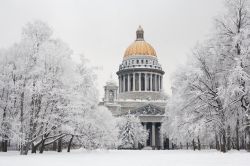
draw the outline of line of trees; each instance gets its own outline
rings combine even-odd
[[[226,0],[225,5],[227,10],[225,14],[216,18],[214,23],[215,27],[208,40],[198,45],[193,51],[186,65],[177,70],[173,78],[173,94],[169,102],[167,113],[168,118],[165,119],[163,130],[165,134],[177,142],[187,143],[197,145],[199,141],[203,144],[209,145],[208,147],[215,148],[223,152],[233,149],[246,149],[250,152],[250,30],[249,0]]]
[[[98,95],[96,87],[96,77],[93,72],[94,68],[86,66],[87,60],[80,56],[80,63],[76,63],[71,59],[73,52],[69,46],[59,39],[54,39],[52,29],[45,23],[41,21],[35,21],[27,24],[23,29],[21,41],[15,44],[9,48],[0,50],[0,140],[1,142],[0,147],[1,151],[7,152],[9,144],[18,146],[22,155],[27,155],[29,150],[35,154],[37,150],[41,153],[50,146],[52,150],[60,151],[67,146],[68,153],[72,146],[77,147],[82,147],[87,149],[106,148],[117,148],[121,142],[119,138],[123,139],[119,134],[118,122],[107,108],[98,106]]]

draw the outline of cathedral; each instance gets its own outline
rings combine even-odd
[[[149,146],[155,149],[164,149],[164,144],[163,137],[160,131],[162,121],[164,117],[166,104],[167,104],[167,98],[163,91],[163,80],[164,72],[161,66],[158,61],[156,52],[154,48],[148,43],[144,39],[144,31],[140,25],[136,32],[136,39],[126,50],[123,56],[122,62],[119,66],[117,73],[119,85],[118,85],[112,80],[108,81],[104,87],[105,94],[103,100],[100,104],[106,106],[111,111],[114,116],[121,116],[125,115],[129,112],[138,116],[144,128],[149,131],[149,137],[147,141],[145,146]]]

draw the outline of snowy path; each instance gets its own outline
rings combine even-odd
[[[184,151],[186,150],[178,151],[124,151],[90,151],[90,152],[78,150],[70,153],[62,152],[64,153],[46,152],[40,156],[40,154],[24,156],[17,155],[17,152],[0,153],[0,166],[54,166],[246,166],[250,165],[250,153],[244,152],[239,152],[235,151],[224,154],[219,152],[213,151],[203,151],[199,152],[195,151]]]

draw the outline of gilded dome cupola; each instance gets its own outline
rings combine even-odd
[[[126,50],[123,59],[126,59],[130,57],[137,56],[147,56],[156,57],[156,53],[153,47],[148,43],[144,40],[144,32],[141,26],[140,25],[136,32],[136,39]]]

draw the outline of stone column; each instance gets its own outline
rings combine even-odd
[[[130,74],[128,74],[128,93],[130,90]]]
[[[145,122],[144,121],[143,126],[144,130],[147,130],[147,123]],[[146,139],[146,141],[144,145],[145,146],[147,146],[147,140],[149,139]]]
[[[120,83],[121,79],[120,81],[120,76],[118,76],[119,84],[119,93],[121,92],[120,89],[121,91],[120,87]]]
[[[153,81],[152,80],[153,76],[152,78],[152,72],[150,75],[150,91],[153,91],[152,88],[153,87],[152,84]]]
[[[144,121],[143,127],[146,131],[147,130],[146,127],[147,127],[147,123],[145,122]]]
[[[160,140],[160,149],[164,149],[164,146],[163,135],[160,129],[159,128]]]
[[[157,75],[155,73],[155,81],[154,79],[155,85],[155,91],[157,91]]]
[[[156,90],[160,91],[160,76],[159,74],[157,79],[158,85],[158,89]]]
[[[135,73],[133,73],[133,91],[135,91]]]
[[[122,82],[122,78],[123,78],[121,74],[120,76],[120,80],[121,78],[120,83],[120,91],[123,92]]]
[[[139,91],[141,91],[141,73],[139,73]]]
[[[120,76],[120,92],[122,92],[122,76]]]
[[[123,75],[123,92],[125,92],[125,75]]]
[[[147,91],[147,73],[145,73],[144,76],[144,81],[145,91]]]
[[[155,74],[155,91],[157,91],[157,90],[158,86],[157,88],[158,84],[157,79],[157,74]]]
[[[161,79],[160,83],[161,81],[161,91],[162,89],[162,76],[160,77]]]
[[[159,75],[159,91],[161,91],[161,75]]]
[[[153,121],[152,126],[152,141],[151,145],[154,150],[155,148],[155,123]]]
[[[155,87],[155,91],[158,91],[158,77],[157,79],[158,75],[156,73],[155,78],[155,83],[156,83]]]

